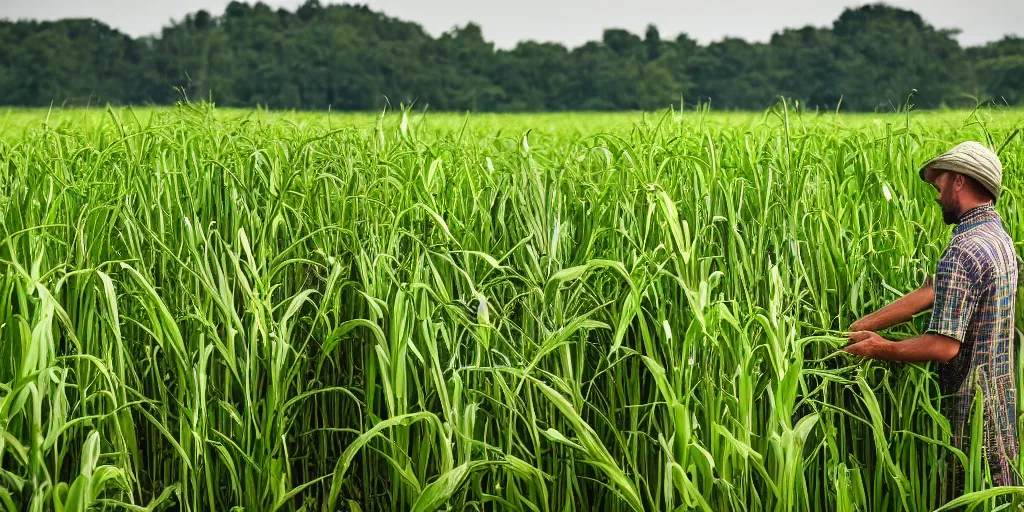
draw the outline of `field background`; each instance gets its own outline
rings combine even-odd
[[[1019,200],[1024,149],[1019,109],[840,115],[773,109],[765,113],[676,112],[605,114],[317,114],[218,109],[192,104],[154,109],[6,110],[0,120],[0,506],[12,510],[81,510],[87,507],[192,510],[595,510],[932,510],[941,505],[946,465],[967,464],[972,492],[987,487],[979,446],[958,454],[951,448],[931,367],[861,362],[836,352],[851,321],[913,289],[932,271],[949,237],[931,188],[917,178],[917,165],[961,140],[980,140],[1000,149],[1005,189],[997,207],[1020,252],[1024,231]],[[907,337],[926,326],[926,314],[887,334]]]

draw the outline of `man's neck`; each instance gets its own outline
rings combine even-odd
[[[964,218],[968,216],[971,212],[981,207],[992,206],[993,202],[990,200],[982,200],[980,201],[973,201],[964,205],[958,218],[958,224],[962,222]]]
[[[961,213],[965,213],[978,207],[983,206],[992,206],[992,200],[977,200],[968,202],[962,205]]]

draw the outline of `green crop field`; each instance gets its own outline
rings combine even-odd
[[[915,288],[932,271],[949,237],[932,188],[918,179],[916,166],[964,139],[981,140],[999,149],[1006,172],[998,210],[1021,251],[1024,227],[1022,112],[1001,110],[846,115],[777,109],[764,113],[689,112],[515,115],[282,113],[182,105],[172,109],[0,110],[0,510],[272,510],[752,511],[927,511],[942,506],[946,469],[961,464],[968,468],[967,501],[990,508],[995,491],[1024,496],[1024,488],[989,489],[980,444],[952,449],[933,367],[861,361],[840,351],[849,322]],[[924,329],[926,313],[886,334],[899,340]]]

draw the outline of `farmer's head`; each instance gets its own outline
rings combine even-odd
[[[965,211],[978,204],[995,200],[993,194],[974,179],[966,175],[944,170],[926,171],[926,180],[935,188],[938,194],[936,201],[942,209],[944,223],[955,224]],[[927,176],[930,172],[931,178]]]
[[[944,221],[948,224],[954,224],[968,210],[978,205],[997,201],[1001,187],[1002,167],[995,153],[977,142],[969,141],[958,145],[949,151],[929,161],[920,168],[920,177],[934,187],[938,193],[937,202],[941,207]]]

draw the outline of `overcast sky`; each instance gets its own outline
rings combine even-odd
[[[869,3],[849,0],[435,0],[361,0],[373,9],[404,20],[418,23],[434,36],[471,21],[482,26],[484,37],[503,48],[512,48],[519,40],[555,41],[574,47],[590,40],[599,40],[604,28],[624,28],[641,35],[648,22],[657,25],[663,38],[673,38],[682,31],[704,44],[732,35],[752,41],[767,41],[772,33],[786,27],[827,26],[847,7]],[[172,19],[180,19],[187,13],[205,9],[216,15],[221,15],[229,0],[0,0],[0,18],[58,19],[65,17],[93,17],[134,36],[155,34]],[[928,23],[940,28],[958,28],[962,30],[959,39],[962,45],[975,45],[1002,38],[1005,34],[1024,35],[1024,0],[889,0],[889,4],[917,11]],[[294,10],[302,0],[264,0],[268,5]]]

